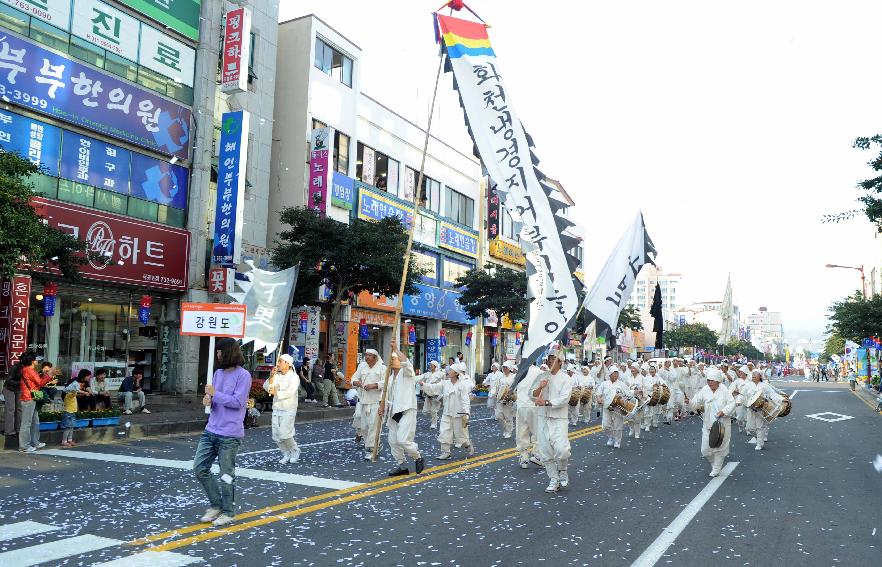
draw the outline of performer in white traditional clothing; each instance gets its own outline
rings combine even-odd
[[[294,438],[296,417],[298,406],[298,395],[300,383],[299,377],[293,371],[294,359],[288,354],[282,354],[269,379],[264,382],[263,387],[273,398],[272,425],[272,438],[282,454],[280,464],[295,463],[299,462],[300,450]]]
[[[630,389],[624,382],[619,380],[619,369],[613,366],[610,370],[609,379],[597,386],[595,396],[603,409],[602,424],[603,433],[608,436],[607,446],[611,446],[615,448],[620,448],[622,439],[624,416],[616,410],[607,409],[617,393],[623,396],[630,396]]]
[[[410,474],[405,462],[408,456],[415,460],[415,473],[420,474],[424,468],[424,460],[414,439],[416,428],[417,403],[416,396],[417,381],[413,366],[404,353],[398,350],[395,341],[391,344],[392,357],[390,364],[389,392],[385,405],[381,404],[378,411],[381,417],[388,413],[387,425],[389,446],[397,467],[388,476],[398,476]]]
[[[670,392],[670,397],[668,402],[665,406],[664,420],[666,424],[671,424],[679,413],[684,396],[678,385],[677,374],[674,370],[670,358],[663,361],[663,368],[659,373],[669,388]]]
[[[723,376],[723,382],[724,386],[728,387],[737,377],[735,373],[731,368],[730,362],[726,359],[723,359],[720,364],[720,370]]]
[[[650,383],[640,371],[640,364],[635,361],[630,366],[629,376],[624,381],[629,388],[633,396],[642,404],[645,399],[652,393]],[[640,439],[641,430],[644,426],[645,412],[651,408],[641,405],[640,409],[633,413],[626,422],[629,426],[629,437],[634,437]],[[645,430],[649,430],[648,425]]]
[[[581,388],[580,374],[577,374],[575,364],[568,364],[566,367],[566,374],[571,383],[571,398],[572,396],[572,391],[579,392]],[[574,405],[568,405],[568,420],[570,425],[577,425],[579,417],[579,404],[578,402]]]
[[[765,443],[768,439],[769,423],[763,416],[762,410],[758,410],[747,408],[747,414],[746,429],[753,437],[748,442],[755,441],[755,450],[759,451],[763,449]],[[776,405],[780,404],[782,400],[782,396],[767,382],[763,380],[762,371],[756,369],[751,376],[752,380],[746,384],[742,396],[746,405],[748,400],[754,395],[756,391],[761,391],[764,398]]]
[[[422,413],[429,416],[430,420],[430,429],[437,429],[438,420],[442,402],[440,396],[435,396],[427,395],[424,391],[424,397]],[[420,376],[419,380],[428,384],[435,384],[441,382],[444,377],[444,373],[440,369],[440,363],[434,360],[429,362],[429,371]]]
[[[495,380],[494,385],[495,390],[494,395],[496,400],[495,407],[495,416],[500,425],[504,439],[508,439],[512,436],[516,411],[515,405],[506,395],[512,386],[515,375],[516,367],[513,361],[505,361],[502,366],[501,376]]]
[[[571,450],[567,427],[568,412],[567,408],[573,385],[573,379],[560,369],[564,358],[559,343],[553,343],[549,348],[547,363],[549,370],[535,378],[530,393],[536,407],[538,435],[538,453],[549,477],[549,483],[545,491],[555,493],[561,488],[566,488],[569,484],[568,472],[567,468]]]
[[[748,372],[747,365],[736,370],[736,380],[728,387],[732,394],[736,404],[735,413],[735,417],[739,432],[744,433],[747,419],[747,410],[745,406],[746,401],[741,394],[746,391]]]
[[[648,407],[650,420],[652,428],[657,428],[661,425],[662,419],[666,411],[666,405],[659,404],[652,407]],[[652,386],[656,384],[666,384],[665,380],[659,375],[656,365],[650,362],[647,369],[648,375],[648,392],[652,392]]]
[[[516,385],[516,447],[519,454],[519,466],[523,469],[527,469],[530,461],[542,467],[541,461],[535,453],[537,449],[537,430],[536,415],[537,409],[530,395],[530,389],[536,377],[544,371],[534,365],[528,369],[526,376]]]
[[[583,394],[578,405],[579,409],[578,414],[585,424],[591,422],[593,408],[593,392],[596,387],[595,378],[591,376],[589,366],[581,366],[581,376],[578,377],[578,382],[582,390]],[[587,389],[592,389],[592,395],[585,401],[584,393]]]
[[[375,349],[365,349],[364,360],[360,363],[351,378],[351,385],[358,390],[358,401],[353,418],[353,426],[356,432],[356,443],[364,442],[365,450],[364,460],[370,460],[372,456],[372,450],[378,426],[377,413],[380,404],[387,369],[379,355]]]
[[[729,452],[731,437],[731,416],[734,412],[735,402],[730,392],[721,383],[724,378],[720,370],[713,367],[706,372],[707,385],[698,392],[694,398],[688,401],[692,409],[702,408],[703,412],[701,453],[712,465],[710,476],[715,477],[719,475],[722,469],[725,458]],[[715,422],[719,423],[722,429],[722,442],[719,447],[711,448],[709,444],[710,431]]]
[[[419,382],[423,392],[441,397],[443,401],[443,411],[438,438],[441,448],[441,453],[436,457],[440,460],[446,460],[451,458],[451,446],[455,443],[456,447],[463,447],[469,449],[470,456],[475,452],[469,437],[468,424],[470,413],[470,396],[472,385],[466,378],[466,366],[462,363],[456,363],[447,368],[447,379],[431,384],[424,382]]]
[[[679,407],[675,417],[676,421],[682,420],[686,411],[685,401],[687,394],[689,385],[687,376],[688,372],[682,359],[673,358],[673,366],[674,382],[677,387],[676,393],[671,395],[676,395],[676,405]]]
[[[491,370],[486,377],[484,381],[488,388],[488,392],[487,407],[491,409],[495,409],[497,401],[496,392],[496,383],[502,376],[499,364],[494,361],[491,365]],[[498,413],[495,418],[499,420]]]

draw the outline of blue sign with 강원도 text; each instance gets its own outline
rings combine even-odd
[[[212,257],[212,263],[223,266],[234,266],[239,262],[241,254],[241,238],[243,215],[245,178],[249,121],[249,114],[245,111],[226,112],[222,115],[219,148],[217,191],[214,225],[214,239]]]
[[[331,205],[352,211],[354,200],[354,179],[334,171],[332,179]]]
[[[61,129],[57,127],[46,124],[12,113],[0,111],[0,146],[4,151],[18,153],[33,163],[42,165],[48,175],[58,176],[59,168]]]
[[[13,104],[163,153],[187,159],[189,153],[191,112],[187,107],[55,52],[28,39],[18,38],[0,27],[0,100]]]
[[[416,295],[406,295],[403,305],[403,312],[407,315],[461,323],[470,325],[475,323],[475,320],[467,315],[457,300],[461,293],[420,284],[414,284],[421,292]]]

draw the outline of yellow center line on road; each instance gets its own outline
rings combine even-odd
[[[272,506],[237,515],[237,521],[260,516],[264,517],[248,522],[241,523],[219,530],[215,530],[150,547],[150,551],[166,551],[251,528],[348,502],[434,479],[513,457],[519,453],[516,449],[510,448],[423,470],[422,474],[404,479],[397,477],[387,478],[350,488],[338,490]],[[211,524],[200,523],[130,541],[128,545],[139,546],[166,539],[172,539],[186,534],[209,529]],[[600,425],[572,432],[568,435],[571,440],[578,439],[599,432]],[[296,509],[276,515],[264,516],[290,508]],[[314,503],[307,507],[301,506]]]

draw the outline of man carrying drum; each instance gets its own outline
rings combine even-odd
[[[720,384],[724,379],[722,372],[715,367],[711,367],[706,372],[707,385],[702,388],[691,401],[686,400],[692,410],[701,409],[702,417],[702,431],[701,454],[711,463],[712,468],[709,476],[714,477],[719,475],[726,457],[729,452],[731,436],[731,416],[734,412],[735,401],[728,389]],[[711,431],[715,424],[719,424],[721,431],[721,443],[715,447],[711,447],[710,438]]]
[[[602,382],[596,389],[595,397],[599,402],[603,412],[602,421],[602,429],[608,438],[607,445],[616,448],[621,448],[624,417],[613,405],[616,396],[630,397],[630,389],[624,382],[619,380],[619,368],[612,365],[609,369],[609,380]]]

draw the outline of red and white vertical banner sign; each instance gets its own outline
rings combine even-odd
[[[209,272],[209,276],[208,289],[209,293],[217,293],[224,294],[234,292],[234,276],[235,270],[233,269],[220,266],[213,266]]]
[[[310,142],[310,153],[309,188],[308,201],[310,208],[319,212],[323,217],[326,213],[329,194],[328,190],[332,172],[331,163],[331,157],[333,153],[333,129],[326,127],[312,130]]]
[[[251,14],[249,8],[237,8],[226,12],[223,41],[221,77],[221,92],[229,93],[247,92],[248,78],[248,67],[250,59],[250,50]]]
[[[15,276],[12,281],[12,286],[10,300],[10,321],[8,345],[8,355],[7,362],[10,367],[16,363],[27,348],[27,341],[28,321],[31,286],[31,276]]]
[[[0,375],[8,374],[10,367],[8,362],[11,314],[11,303],[13,283],[10,279],[0,279]]]

